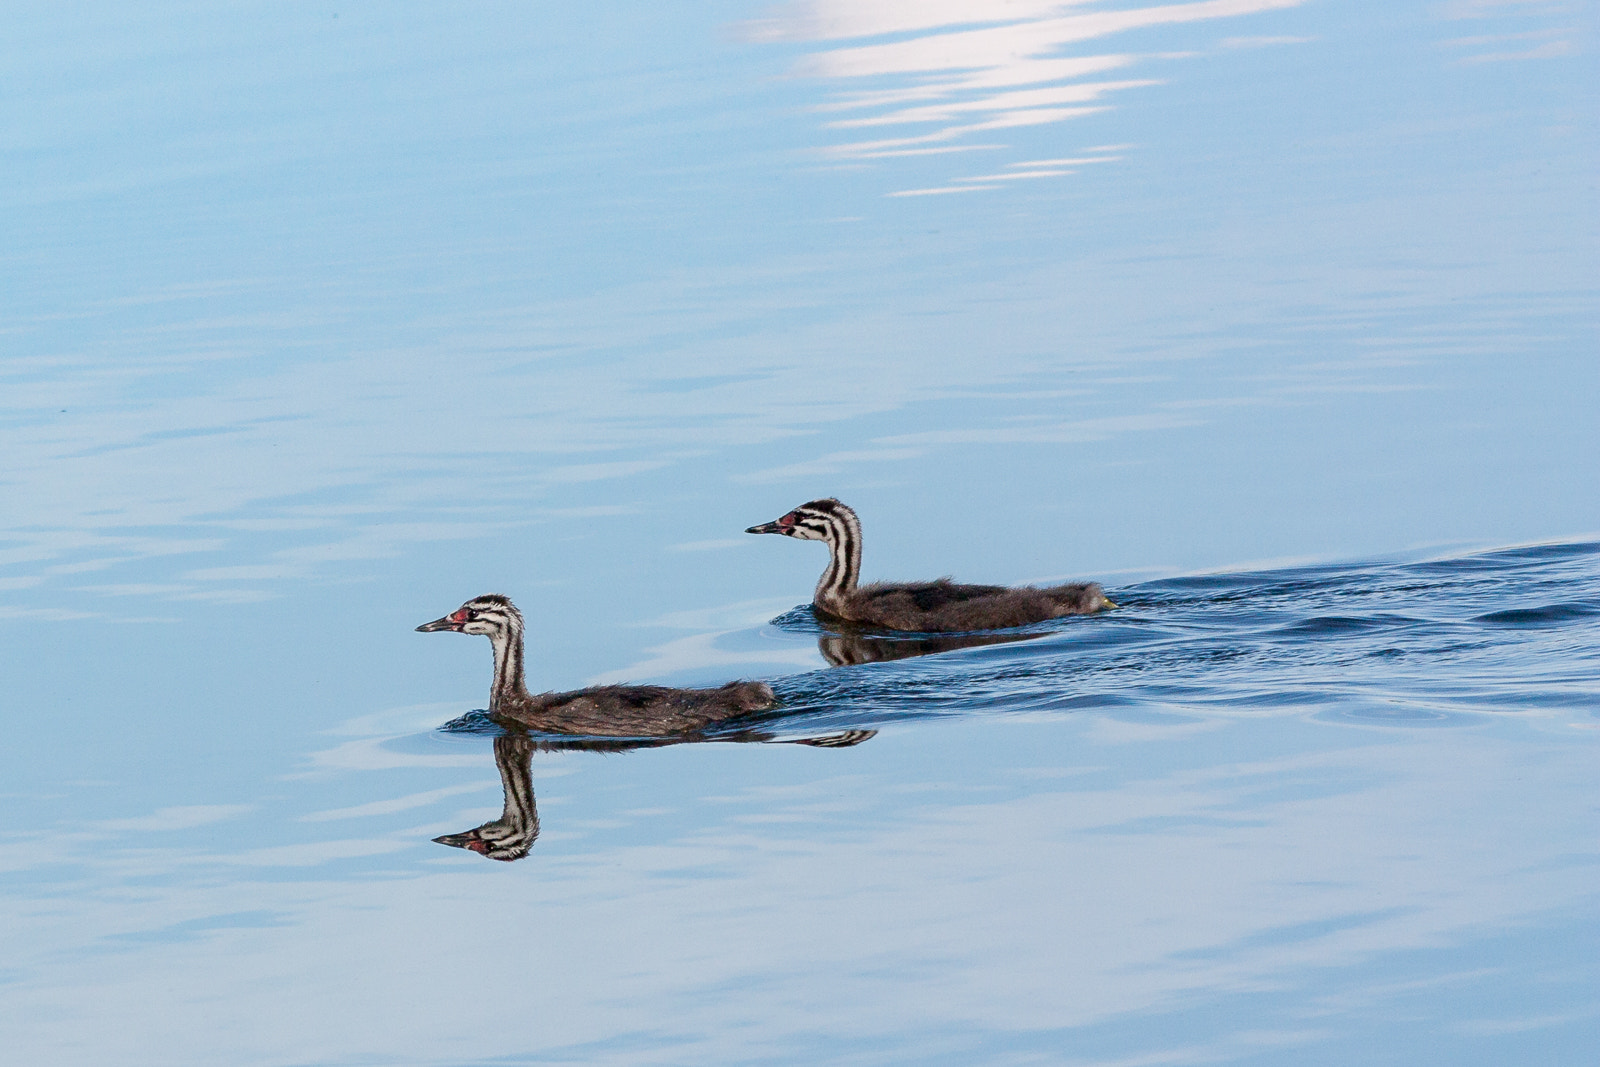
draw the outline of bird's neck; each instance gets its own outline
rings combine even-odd
[[[524,677],[523,652],[523,636],[520,628],[514,628],[506,633],[494,635],[491,639],[494,657],[494,671],[489,710],[492,715],[506,702],[515,702],[528,696]]]
[[[504,807],[499,823],[524,835],[530,841],[539,834],[539,822],[531,777],[531,759],[534,744],[523,734],[508,734],[495,738],[494,751],[504,790]]]
[[[858,584],[861,558],[861,539],[859,523],[851,516],[836,517],[828,544],[832,556],[816,587],[813,601],[824,609],[838,613],[846,598],[856,590]]]

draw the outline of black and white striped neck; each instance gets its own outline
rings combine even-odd
[[[529,698],[524,672],[524,647],[522,621],[519,614],[509,614],[503,627],[490,634],[494,660],[494,670],[489,709],[491,715],[496,714],[504,705],[526,702]]]
[[[862,540],[860,523],[854,511],[836,500],[829,499],[808,504],[797,510],[805,519],[819,524],[830,552],[830,562],[818,581],[814,594],[814,604],[836,614],[841,613],[845,601],[857,589],[860,573]]]
[[[531,757],[536,745],[524,733],[510,733],[494,738],[494,752],[504,791],[504,806],[500,817],[463,833],[449,834],[434,838],[435,842],[469,850],[498,861],[514,861],[526,856],[541,830],[531,778]]]

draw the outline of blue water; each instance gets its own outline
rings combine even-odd
[[[777,681],[783,708],[725,732],[731,742],[877,730],[850,748],[708,742],[604,754],[557,743],[531,756],[541,831],[523,862],[500,865],[430,842],[497,816],[501,802],[484,731],[427,729],[464,705],[400,708],[339,723],[291,769],[235,750],[250,730],[231,723],[200,733],[201,756],[153,792],[179,803],[130,816],[122,783],[72,777],[102,772],[114,724],[33,725],[61,739],[33,771],[41,783],[7,800],[27,821],[8,832],[7,1032],[39,1062],[86,1062],[114,1047],[128,1061],[394,1062],[739,1061],[1007,1061],[1582,1062],[1596,1022],[1596,746],[1600,737],[1600,543],[1558,543],[1474,555],[1173,577],[1118,588],[1117,611],[1043,625],[1031,639],[785,675]],[[814,651],[827,632],[799,610],[766,625],[713,634],[714,647]],[[518,1025],[468,1026],[511,1003]],[[233,780],[203,784],[218,762]]]
[[[1600,518],[1594,3],[856,2],[328,7],[163,2],[14,10],[0,52],[0,872],[0,1058],[50,1064],[941,1063],[1588,1063],[1599,1040]],[[696,742],[605,752],[551,740],[525,754],[540,824],[522,859],[500,863],[432,841],[503,817],[484,641],[412,629],[488,590],[513,595],[528,617],[531,687],[769,679],[781,708]],[[1120,608],[967,641],[830,631],[803,606],[824,562],[817,546],[739,532],[823,494],[862,513],[866,579],[1101,580]],[[789,743],[851,732],[847,747]]]

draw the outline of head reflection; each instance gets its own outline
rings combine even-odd
[[[433,839],[437,843],[470,850],[491,859],[509,861],[524,858],[539,834],[540,826],[531,778],[531,757],[536,744],[525,733],[500,735],[494,739],[494,753],[504,792],[503,812],[499,818],[462,833],[442,835]]]
[[[498,818],[466,831],[433,838],[438,843],[472,851],[492,860],[512,861],[524,858],[541,832],[531,774],[532,756],[537,751],[560,751],[579,750],[615,752],[685,743],[723,742],[800,744],[815,747],[836,748],[851,747],[872,738],[878,731],[866,729],[795,739],[782,739],[769,732],[753,730],[721,736],[691,735],[668,738],[630,740],[590,739],[553,740],[536,739],[520,729],[495,737],[493,750],[504,793],[503,812]]]

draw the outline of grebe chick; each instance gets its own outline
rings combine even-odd
[[[468,601],[451,614],[417,627],[417,632],[451,631],[488,636],[494,649],[494,673],[488,710],[490,717],[541,732],[617,737],[664,737],[691,733],[722,720],[773,707],[776,698],[770,686],[762,682],[736,681],[715,689],[682,689],[657,686],[598,686],[570,692],[533,694],[526,689],[523,666],[523,617],[508,597],[490,593]]]
[[[843,620],[902,631],[949,632],[1010,628],[1073,614],[1087,614],[1115,606],[1096,583],[1076,583],[1045,587],[954,584],[947,578],[929,582],[858,584],[862,540],[859,519],[853,510],[832,497],[805,503],[774,521],[746,529],[748,534],[770,533],[827,542],[832,556],[816,587],[813,608]]]

